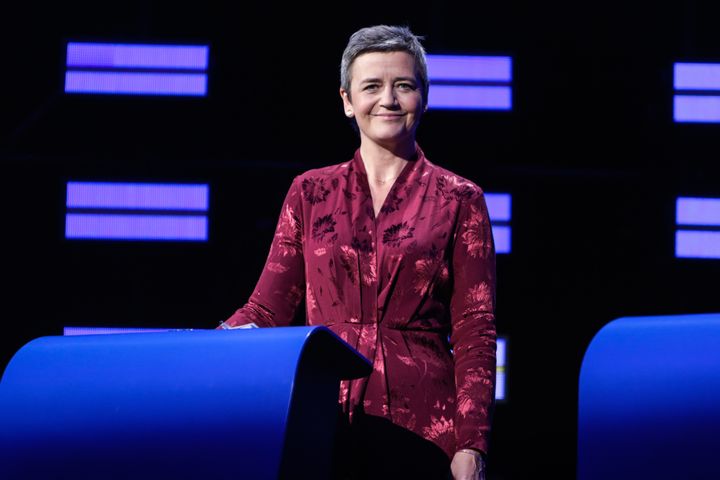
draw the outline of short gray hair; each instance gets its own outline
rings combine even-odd
[[[340,76],[341,86],[350,96],[351,72],[351,67],[356,58],[364,53],[377,52],[388,52],[403,51],[408,53],[414,57],[417,73],[422,83],[423,93],[423,104],[427,105],[429,86],[425,50],[420,42],[423,38],[413,34],[408,27],[400,26],[377,25],[363,28],[352,34],[343,53],[340,68]]]

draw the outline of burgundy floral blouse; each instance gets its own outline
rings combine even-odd
[[[266,265],[249,301],[226,321],[229,327],[253,322],[262,327],[289,325],[304,295],[306,302],[307,325],[325,325],[374,363],[374,371],[369,377],[341,382],[339,401],[350,422],[357,411],[383,417],[437,444],[451,459],[458,448],[475,448],[487,453],[491,409],[494,401],[496,336],[494,317],[495,258],[491,227],[482,190],[473,183],[431,163],[419,148],[416,160],[407,163],[388,194],[379,215],[375,217],[366,171],[358,149],[352,161],[308,171],[295,178],[284,202]]]

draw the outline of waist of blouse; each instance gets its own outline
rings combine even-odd
[[[354,329],[359,328],[375,328],[379,327],[381,329],[425,334],[446,335],[449,333],[444,329],[423,328],[415,325],[393,325],[383,322],[378,323],[376,322],[328,322],[323,325],[329,327]]]

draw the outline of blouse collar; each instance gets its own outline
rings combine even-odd
[[[416,156],[405,166],[396,180],[397,183],[404,183],[405,180],[410,173],[419,169],[425,164],[426,160],[424,153],[417,143],[415,143]],[[359,175],[362,178],[367,182],[367,172],[364,165],[359,147],[355,152],[352,162],[354,165],[355,170]]]

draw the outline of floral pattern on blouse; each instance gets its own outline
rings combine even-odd
[[[406,164],[390,191],[379,214],[375,217],[366,171],[358,149],[352,160],[332,166],[310,170],[296,177],[286,196],[265,267],[248,302],[226,321],[232,326],[253,322],[262,327],[290,325],[304,297],[307,325],[325,325],[372,362],[374,371],[366,378],[340,382],[339,402],[350,421],[360,412],[383,417],[436,444],[451,458],[459,448],[473,448],[487,452],[495,385],[496,364],[495,295],[495,256],[491,227],[482,190],[472,182],[430,162],[418,146],[416,159]]]

